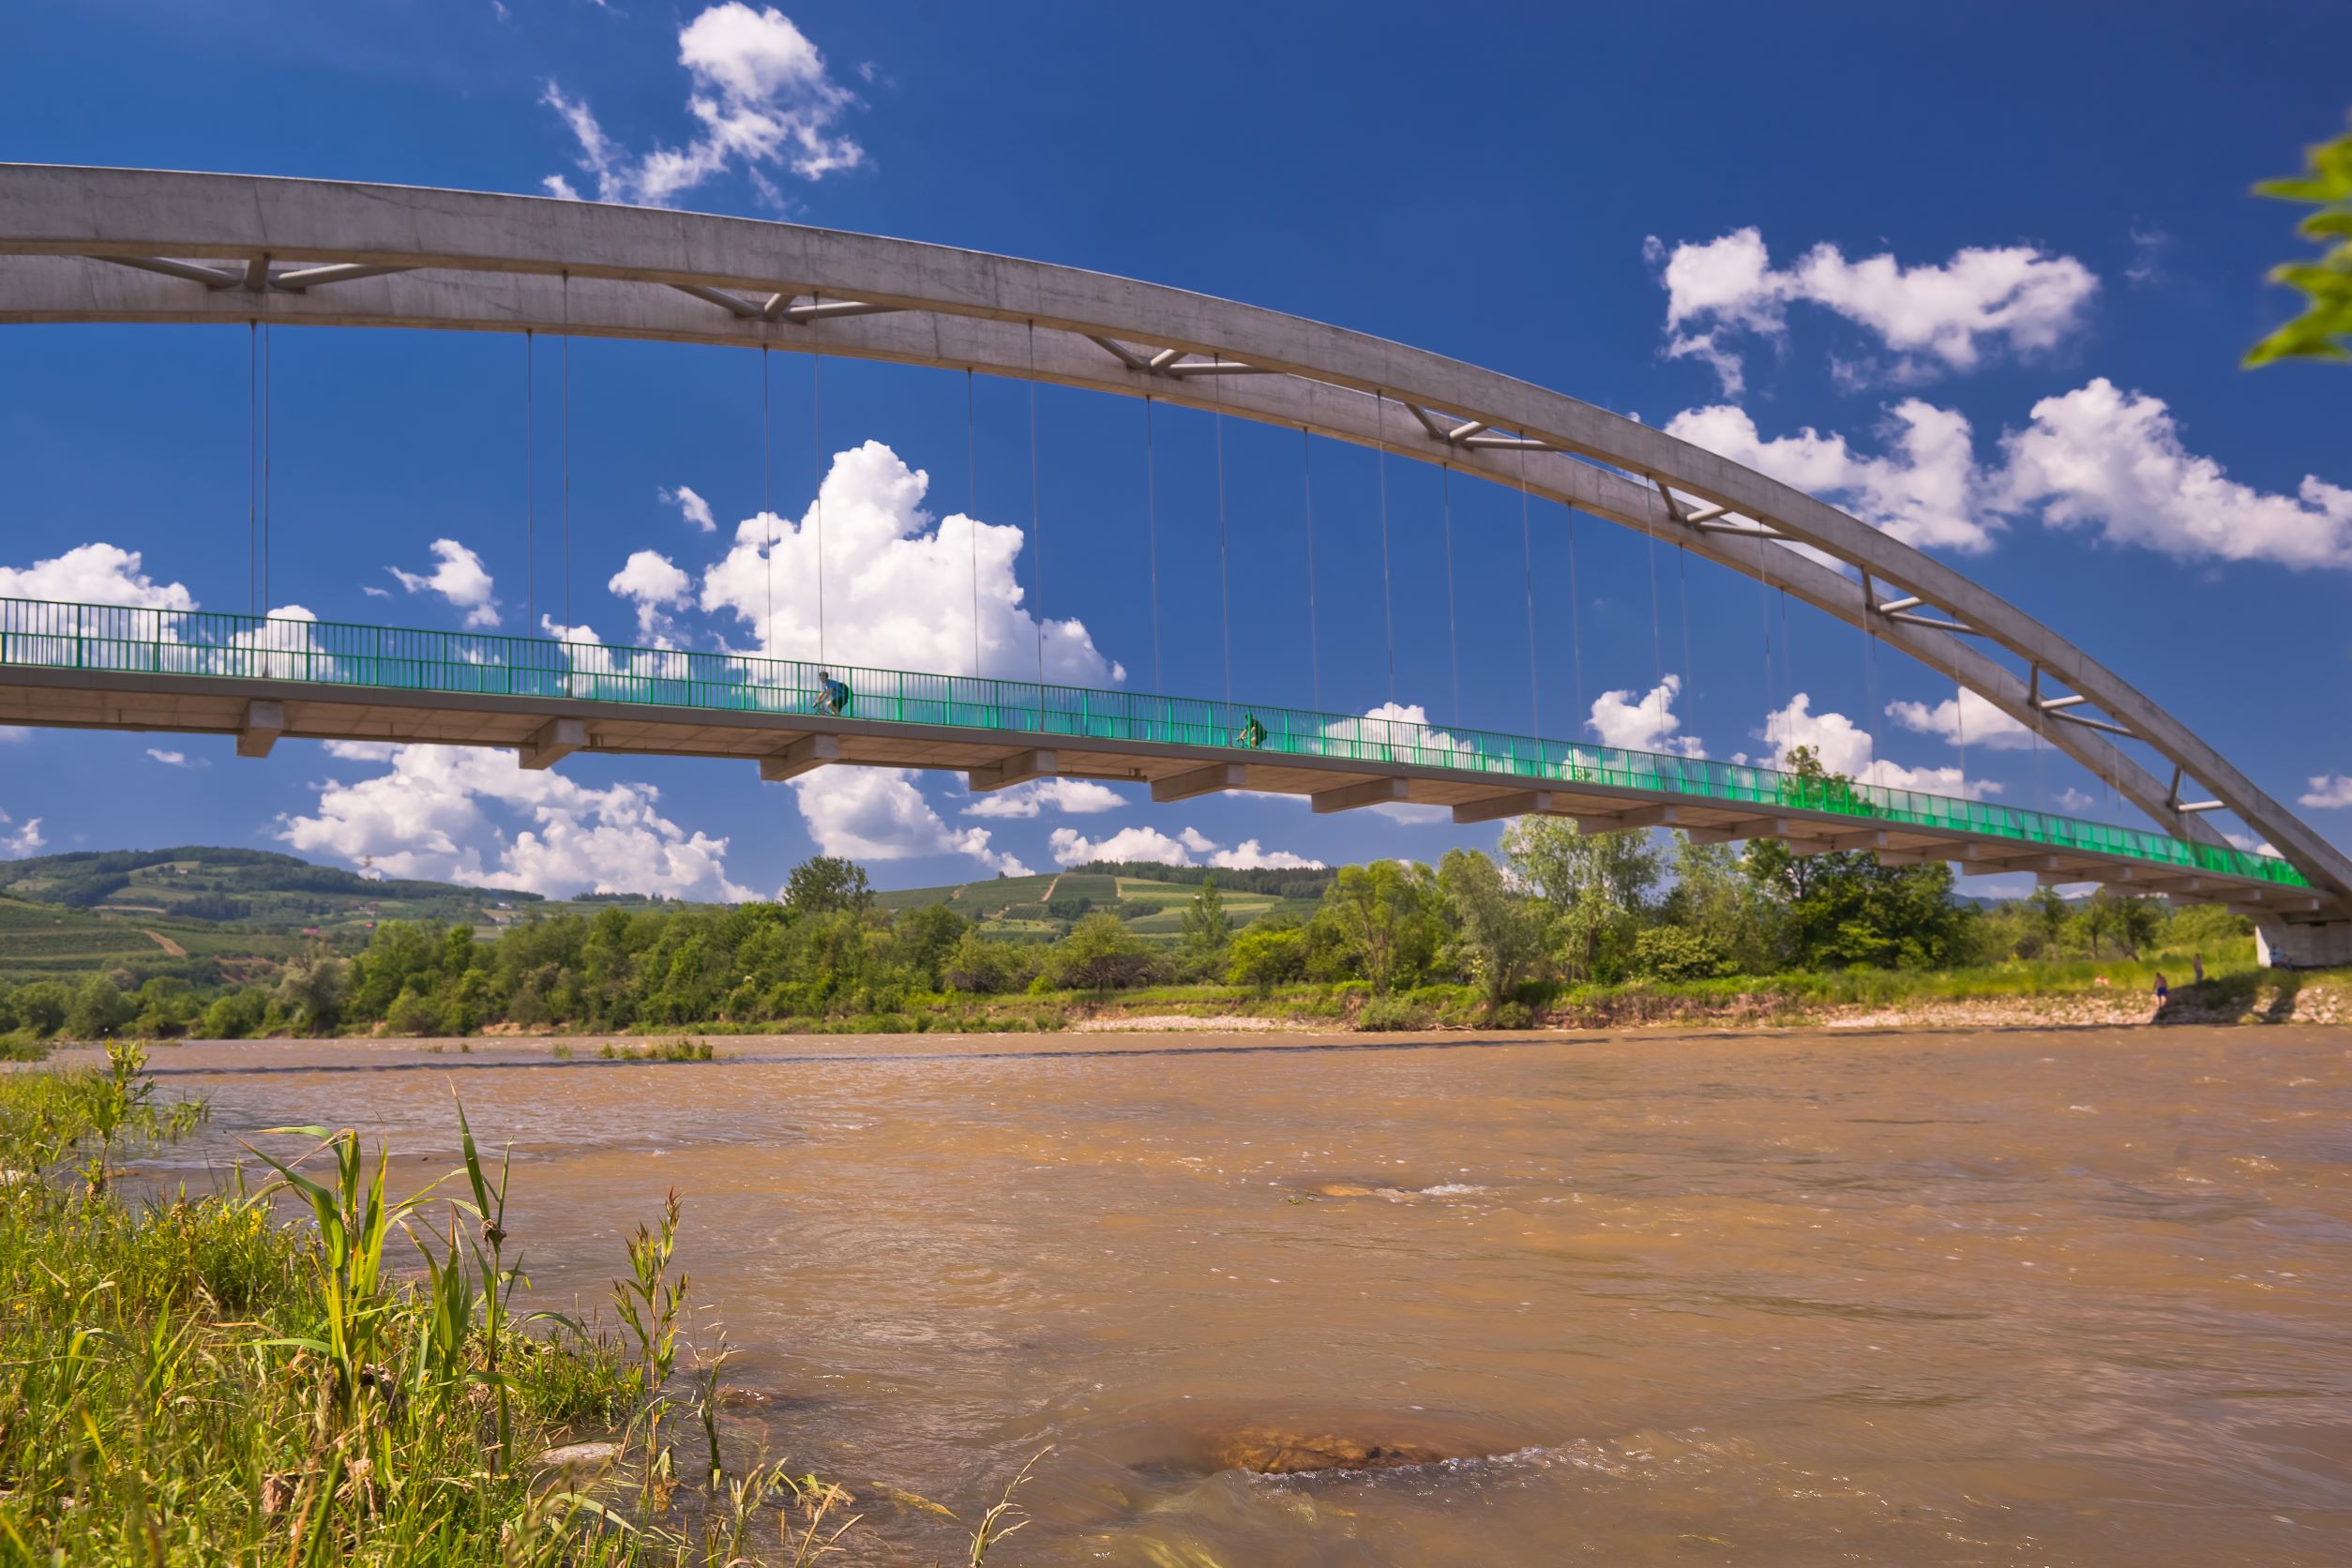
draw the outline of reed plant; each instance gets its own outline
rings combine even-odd
[[[184,1136],[204,1119],[199,1102],[158,1106],[136,1047],[122,1047],[102,1068],[0,1076],[0,1562],[631,1568],[818,1563],[863,1521],[847,1488],[771,1460],[731,1469],[720,1456],[724,1340],[690,1378],[681,1372],[689,1284],[674,1259],[682,1205],[677,1194],[626,1243],[628,1275],[614,1286],[620,1333],[514,1305],[523,1274],[506,1219],[507,1162],[486,1159],[460,1106],[460,1166],[415,1191],[395,1191],[392,1158],[348,1128],[274,1128],[254,1150],[269,1178],[255,1187],[234,1170],[216,1192],[128,1194],[114,1162]],[[973,1562],[1014,1530],[1024,1471],[969,1535]],[[698,1484],[682,1484],[671,1441],[691,1404],[706,1453]]]

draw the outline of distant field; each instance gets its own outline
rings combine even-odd
[[[0,979],[11,982],[75,976],[96,970],[123,968],[143,978],[157,974],[188,974],[208,967],[207,959],[280,958],[298,949],[300,942],[279,933],[227,930],[199,923],[171,922],[151,915],[121,916],[23,902],[0,897]],[[165,942],[182,950],[174,955]]]

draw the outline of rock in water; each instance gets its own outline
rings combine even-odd
[[[584,1469],[610,1464],[617,1458],[620,1451],[617,1443],[607,1441],[588,1441],[550,1449],[539,1455],[536,1462],[541,1467],[554,1469]]]
[[[1456,1456],[1430,1447],[1410,1443],[1375,1443],[1331,1433],[1288,1431],[1271,1427],[1246,1427],[1213,1443],[1211,1454],[1218,1467],[1273,1475],[1297,1474],[1336,1470],[1374,1470],[1430,1464]]]

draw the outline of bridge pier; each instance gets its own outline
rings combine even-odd
[[[2258,962],[2265,968],[2299,969],[2352,966],[2352,919],[2312,923],[2291,923],[2284,920],[2257,919],[2255,928]]]

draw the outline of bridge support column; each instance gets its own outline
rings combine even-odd
[[[1408,780],[1396,777],[1384,777],[1319,792],[1310,796],[1311,810],[1317,814],[1326,814],[1381,804],[1405,802],[1408,798]]]
[[[235,745],[236,754],[242,757],[258,758],[268,757],[285,727],[283,704],[276,701],[255,701],[248,702],[244,720],[238,731]]]
[[[820,733],[801,736],[790,743],[777,752],[759,761],[760,776],[763,782],[783,782],[801,776],[840,759],[839,740],[836,735]]]
[[[544,770],[589,744],[584,719],[559,717],[543,724],[517,751],[520,767],[528,770]]]
[[[1214,763],[1155,780],[1151,785],[1151,797],[1154,803],[1172,803],[1216,792],[1245,788],[1244,766],[1235,763]]]
[[[2258,961],[2266,968],[2296,969],[2352,966],[2352,919],[2303,924],[2274,919],[2257,919],[2255,928]]]
[[[968,788],[974,792],[988,792],[1043,777],[1056,776],[1059,772],[1057,754],[1048,748],[1015,752],[992,764],[969,770],[967,774]]]

